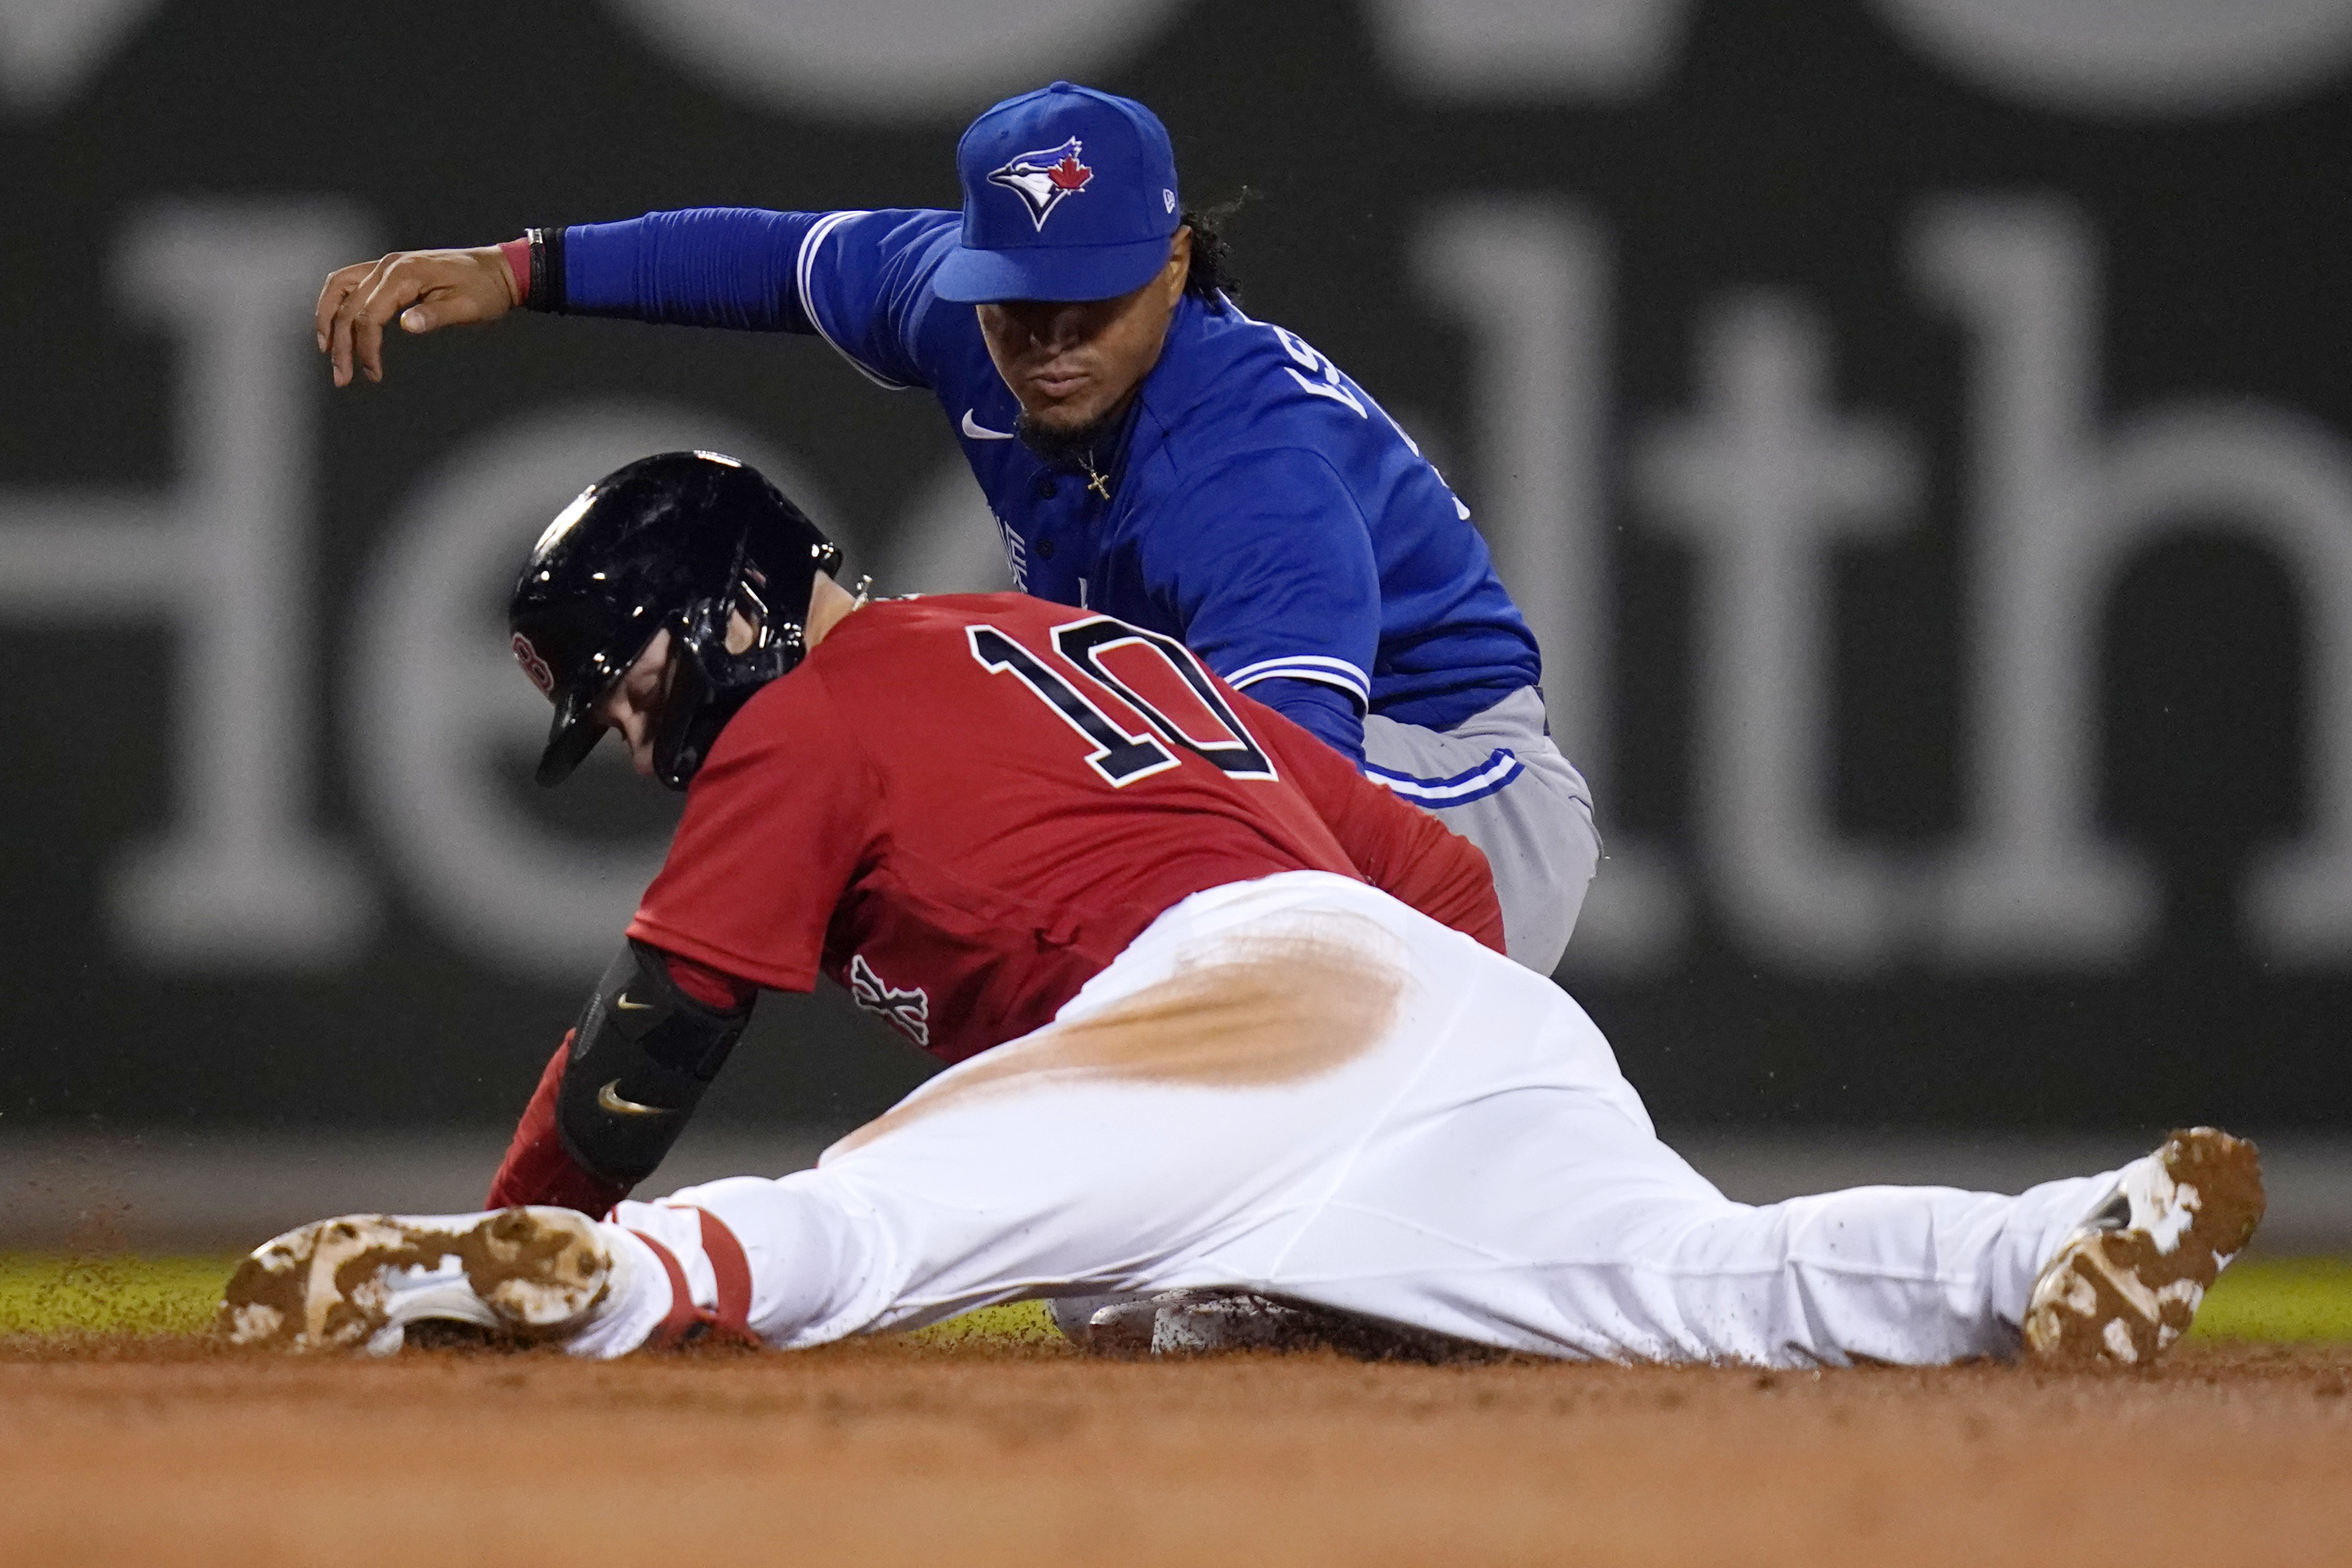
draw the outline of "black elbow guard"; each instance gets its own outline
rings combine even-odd
[[[601,1178],[632,1186],[652,1174],[673,1145],[702,1095],[723,1064],[750,1018],[750,1005],[725,1013],[710,1008],[677,988],[659,951],[631,939],[608,968],[578,1023],[559,1093],[557,1124],[563,1146],[579,1166]]]

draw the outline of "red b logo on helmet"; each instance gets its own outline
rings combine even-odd
[[[510,646],[519,663],[526,674],[543,694],[552,698],[555,692],[555,679],[546,661],[539,655],[530,643],[523,634],[517,632],[512,637]]]

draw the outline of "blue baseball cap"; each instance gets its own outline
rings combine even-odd
[[[1015,299],[1087,300],[1113,298],[1142,286],[1165,264],[1181,210],[1171,144],[1162,122],[1139,102],[1058,80],[1047,87],[998,103],[981,115],[963,134],[956,153],[964,204],[961,243],[934,274],[933,289],[943,299],[962,304]]]

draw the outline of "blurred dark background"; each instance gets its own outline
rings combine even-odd
[[[0,1126],[319,1130],[507,1122],[614,945],[675,808],[603,758],[567,792],[541,798],[526,776],[544,710],[507,659],[495,614],[521,549],[577,487],[643,451],[698,444],[771,467],[892,591],[998,585],[992,528],[933,402],[869,386],[819,341],[534,317],[392,345],[384,384],[331,392],[308,323],[325,271],[390,248],[472,244],[662,207],[947,205],[960,128],[992,99],[1067,75],[1149,101],[1173,132],[1191,204],[1255,193],[1230,227],[1246,308],[1325,350],[1421,440],[1471,506],[1545,640],[1555,727],[1597,786],[1612,852],[1563,972],[1664,1123],[1682,1126],[2111,1129],[2185,1120],[2342,1129],[2352,966],[2352,259],[2341,153],[2352,141],[2352,0],[2279,0],[2249,15],[2180,0],[1017,0],[799,5],[694,0],[348,7],[247,0],[0,0]],[[926,1060],[835,996],[772,999],[705,1113],[721,1123],[846,1127],[916,1082]]]

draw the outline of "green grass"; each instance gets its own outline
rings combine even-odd
[[[2191,1332],[2192,1337],[2257,1342],[2352,1342],[2352,1259],[2250,1260],[2225,1271],[2200,1308]]]
[[[53,1254],[0,1253],[0,1335],[71,1333],[190,1333],[209,1325],[220,1290],[238,1259],[234,1256],[70,1258]],[[2352,1259],[2252,1260],[2230,1270],[2209,1295],[2192,1332],[2194,1338],[2273,1342],[2352,1341]],[[969,1339],[1000,1343],[1048,1337],[1054,1333],[1042,1303],[1024,1302],[987,1309],[920,1332],[922,1339],[944,1345]]]
[[[223,1286],[238,1260],[238,1255],[144,1257],[126,1255],[89,1258],[35,1253],[0,1253],[0,1334],[83,1333],[190,1333],[209,1326]]]
[[[962,1341],[999,1343],[1065,1343],[1044,1302],[1032,1301],[984,1308],[916,1332],[911,1337],[929,1343],[949,1345]]]

